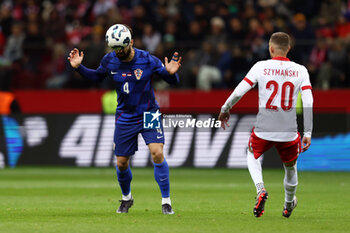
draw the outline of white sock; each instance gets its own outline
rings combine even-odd
[[[262,160],[262,156],[261,156],[257,159],[255,159],[254,154],[248,150],[247,151],[247,161],[248,169],[250,173],[252,179],[256,187],[257,193],[259,193],[263,188],[264,190],[264,185],[262,173],[262,166],[261,164]]]
[[[168,198],[162,198],[162,205],[167,204],[171,205],[171,201],[170,197],[166,197]]]
[[[126,201],[131,200],[132,197],[131,192],[127,195],[122,195],[122,200]]]
[[[285,201],[287,204],[292,202],[295,195],[298,183],[297,171],[297,167],[296,163],[295,165],[291,167],[287,167],[283,164],[285,171],[284,183],[285,195]]]

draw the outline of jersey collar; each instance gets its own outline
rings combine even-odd
[[[286,57],[275,57],[273,58],[272,59],[272,60],[276,60],[285,61],[289,61],[291,60]]]

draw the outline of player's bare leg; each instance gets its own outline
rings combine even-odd
[[[130,185],[132,178],[132,174],[129,165],[129,157],[127,156],[117,156],[117,175],[119,184],[122,191],[122,200],[119,201],[121,202],[120,206],[116,212],[119,213],[128,213],[128,209],[132,206],[134,201],[132,196],[131,193]]]
[[[159,186],[162,196],[162,210],[163,214],[174,214],[174,213],[171,206],[170,193],[169,171],[168,165],[164,157],[163,150],[163,143],[150,143],[148,146],[151,153],[153,164],[154,162],[154,173],[155,179],[157,182]]]
[[[254,155],[251,150],[253,149],[248,149],[247,152],[247,159],[248,169],[250,173],[252,179],[256,187],[257,193],[256,202],[253,211],[255,217],[259,217],[263,216],[265,203],[268,197],[268,194],[264,187],[264,185],[262,173],[262,167],[261,163],[262,157],[261,155],[258,159],[255,159]]]
[[[282,214],[285,217],[290,217],[294,208],[297,206],[297,199],[295,195],[298,183],[297,170],[297,165],[296,160],[283,164],[285,171],[284,183],[285,195],[285,201],[284,208]]]

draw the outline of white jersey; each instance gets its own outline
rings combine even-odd
[[[309,79],[309,75],[305,67],[289,60],[288,58],[282,57],[276,57],[272,59],[258,62],[253,66],[244,79],[251,86],[258,84],[259,98],[259,111],[255,125],[254,131],[257,136],[263,139],[273,141],[292,141],[296,139],[298,135],[296,117],[296,106],[298,95],[298,93],[304,90],[311,89],[311,84]]]

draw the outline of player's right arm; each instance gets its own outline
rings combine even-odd
[[[257,65],[254,65],[243,80],[240,82],[233,92],[226,101],[222,107],[218,119],[219,120],[221,121],[221,125],[223,129],[226,129],[226,125],[228,128],[228,123],[227,123],[230,117],[230,110],[248,91],[254,87],[257,82],[257,75],[256,77],[257,71]]]
[[[107,76],[108,72],[101,64],[96,70],[87,68],[81,64],[84,56],[84,54],[81,50],[81,52],[76,48],[74,48],[70,53],[68,59],[72,67],[80,74],[84,77],[85,77],[91,80],[99,80],[104,78]]]

